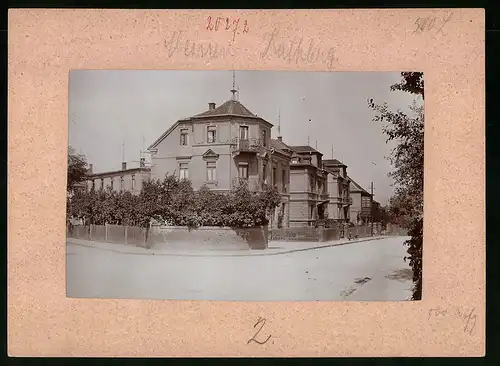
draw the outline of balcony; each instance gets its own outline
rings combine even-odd
[[[243,185],[246,185],[250,191],[260,191],[262,188],[262,180],[261,180],[257,178],[249,177],[251,178],[244,178],[234,177],[236,178],[232,178],[232,188],[236,188]]]
[[[265,147],[262,140],[257,138],[242,139],[238,138],[231,139],[231,153],[256,153],[260,151]]]
[[[326,192],[322,192],[321,194],[320,192],[320,199],[324,199],[325,200],[330,198],[329,195],[330,194]]]

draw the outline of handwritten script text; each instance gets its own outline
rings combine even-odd
[[[208,16],[207,21],[206,30],[211,31],[217,31],[221,30],[226,31],[231,31],[233,35],[232,41],[234,42],[236,34],[245,33],[249,33],[249,27],[246,19],[242,25],[243,29],[240,31],[240,18],[232,19],[225,17],[214,17]]]
[[[428,319],[435,318],[439,318],[447,316],[454,316],[462,320],[463,324],[463,332],[472,335],[475,330],[475,328],[477,317],[475,310],[475,308],[469,309],[454,308],[450,309],[437,307],[429,310],[428,315]]]
[[[173,56],[174,53],[183,53],[186,57],[212,59],[224,58],[228,55],[233,56],[235,55],[235,49],[231,46],[222,46],[215,42],[192,41],[183,37],[183,31],[174,31],[169,39],[165,41],[165,47],[167,50],[167,54],[169,58]]]
[[[271,337],[271,335],[270,335],[263,341],[259,341],[255,338],[257,337],[264,326],[266,322],[266,319],[261,317],[259,317],[257,322],[254,326],[255,329],[259,324],[260,326],[254,335],[250,340],[248,340],[247,344],[254,342],[261,345],[267,343]]]
[[[427,32],[432,30],[436,30],[436,32],[445,35],[443,28],[451,19],[454,13],[450,13],[448,17],[431,17],[417,18],[415,22],[416,28],[414,31],[416,33],[420,33]]]
[[[311,38],[308,42],[304,42],[304,37],[295,38],[290,42],[285,42],[280,35],[280,30],[276,28],[270,33],[266,34],[265,39],[265,47],[261,54],[261,58],[268,59],[272,56],[286,61],[290,63],[294,61],[297,65],[301,62],[310,63],[324,62],[329,69],[332,69],[333,63],[336,59],[335,55],[334,48],[330,48],[326,51],[319,45],[315,45],[315,40]]]

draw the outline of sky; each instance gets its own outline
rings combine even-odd
[[[393,193],[392,179],[387,176],[393,169],[388,158],[394,145],[387,143],[380,124],[372,121],[373,111],[367,106],[367,98],[379,103],[387,102],[391,109],[408,111],[408,107],[416,97],[408,93],[390,90],[391,85],[400,81],[400,72],[311,72],[267,71],[235,71],[235,80],[239,90],[239,101],[253,113],[273,124],[272,137],[277,138],[278,115],[283,141],[290,145],[307,145],[309,135],[309,144],[324,154],[323,159],[329,159],[333,156],[346,164],[348,175],[368,191],[373,181],[375,199],[384,206]],[[69,87],[69,143],[77,152],[85,154],[95,173],[120,169],[123,155],[128,167],[138,167],[141,150],[145,150],[177,120],[206,111],[210,102],[214,102],[217,106],[230,99],[233,80],[233,71],[121,70],[78,70],[70,72]]]

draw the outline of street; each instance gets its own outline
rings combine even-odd
[[[354,301],[390,301],[407,300],[411,297],[412,273],[408,264],[403,261],[407,249],[402,245],[406,237],[387,237],[381,239],[347,243],[343,245],[287,252],[287,247],[297,247],[297,243],[273,242],[269,245],[279,249],[260,251],[259,255],[246,254],[234,255],[195,253],[191,255],[178,254],[174,251],[153,251],[114,244],[95,244],[88,246],[67,242],[67,296],[91,298],[130,298],[184,300],[265,301],[329,301],[333,300]]]

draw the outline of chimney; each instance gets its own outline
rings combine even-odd
[[[126,170],[127,168],[127,163],[126,162],[122,162],[122,170]]]
[[[89,175],[93,174],[93,164],[89,164],[88,169],[87,171]]]
[[[145,158],[140,158],[140,166],[141,168],[145,167]]]
[[[282,136],[279,136],[277,137],[278,141],[282,142]]]
[[[207,104],[209,104],[209,110],[214,110],[215,108],[215,106],[216,104],[212,102]]]

